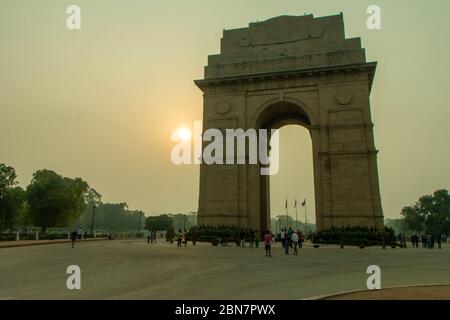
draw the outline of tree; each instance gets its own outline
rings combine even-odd
[[[197,225],[197,214],[194,212],[190,212],[185,214],[181,213],[175,214],[169,214],[169,217],[171,217],[173,222],[173,228],[177,230],[182,229],[186,229],[188,230],[194,226]]]
[[[13,229],[14,225],[19,224],[19,218],[24,216],[26,193],[21,187],[7,188],[3,193],[2,198],[0,198],[0,229]]]
[[[127,203],[102,203],[98,201],[96,202],[89,202],[84,211],[81,217],[77,220],[76,224],[89,229],[93,220],[93,207],[92,203],[95,203],[96,207],[95,211],[94,228],[97,229],[101,229],[106,232],[133,231],[137,231],[139,227],[139,220],[141,219],[141,228],[144,228],[144,219],[145,215],[144,212],[136,210],[129,210]]]
[[[87,231],[90,227],[92,223],[92,221],[95,217],[94,216],[94,208],[98,208],[102,204],[101,199],[102,199],[102,195],[93,188],[89,187],[88,191],[86,193],[85,200],[86,204],[85,209],[75,224],[79,226],[84,226]]]
[[[172,227],[173,225],[173,220],[170,216],[166,214],[164,214],[157,216],[153,216],[147,217],[145,221],[145,225],[146,229],[155,230],[159,231],[166,230]]]
[[[94,205],[98,206],[99,205],[101,204],[102,195],[93,188],[89,187],[85,197],[86,201],[87,204],[91,206]]]
[[[405,225],[406,229],[411,231],[420,232],[424,231],[425,227],[425,218],[415,206],[413,207],[408,206],[403,208],[401,214],[404,218],[403,220]]]
[[[0,198],[5,189],[12,187],[18,183],[16,180],[17,176],[17,175],[14,168],[6,165],[4,164],[0,164]]]
[[[87,183],[80,178],[71,179],[60,175],[50,170],[40,170],[34,173],[31,183],[27,188],[27,197],[30,216],[35,224],[42,227],[45,234],[47,227],[65,227],[70,225],[78,219],[85,207],[85,200],[89,187]]]
[[[25,200],[25,192],[21,187],[15,186],[18,182],[16,180],[17,176],[14,168],[7,166],[4,164],[0,164],[0,230],[2,229],[13,228],[14,224],[18,223],[18,220],[24,210]]]
[[[425,230],[427,232],[443,233],[448,234],[450,233],[450,196],[448,190],[437,190],[431,195],[427,195],[420,197],[418,201],[412,206],[403,208],[401,214],[404,218],[408,230],[419,231]]]

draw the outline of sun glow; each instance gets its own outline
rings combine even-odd
[[[180,128],[176,130],[176,133],[179,139],[183,140],[181,141],[186,141],[190,140],[191,136],[191,133],[189,129],[187,128]]]

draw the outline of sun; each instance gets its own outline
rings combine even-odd
[[[180,128],[178,129],[177,130],[177,134],[179,138],[183,141],[186,141],[190,140],[191,137],[191,133],[189,129],[187,128]]]

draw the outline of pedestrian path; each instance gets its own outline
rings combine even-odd
[[[27,246],[44,245],[53,244],[70,243],[71,241],[72,240],[64,239],[57,239],[53,240],[30,240],[8,241],[0,241],[0,249],[5,248],[9,248]],[[93,238],[91,239],[77,240],[77,242],[93,241],[102,240],[108,240],[104,238]]]

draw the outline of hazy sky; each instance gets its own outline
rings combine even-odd
[[[168,1],[158,0],[0,0],[0,161],[16,168],[22,186],[28,185],[34,171],[45,167],[67,176],[80,176],[101,193],[107,202],[126,202],[134,209],[142,209],[148,214],[197,210],[199,173],[197,166],[176,166],[171,163],[170,151],[174,144],[170,139],[172,131],[179,127],[193,127],[193,120],[202,120],[202,96],[192,80],[202,78],[208,54],[218,53],[222,30],[247,26],[250,21],[260,21],[279,15],[301,15],[309,13],[319,16],[344,13],[347,37],[361,36],[369,61],[379,61],[371,98],[376,144],[379,151],[379,170],[383,208],[386,217],[397,217],[403,206],[411,204],[421,195],[450,186],[450,137],[449,59],[450,1],[446,0],[340,0],[298,0],[294,1],[272,0],[174,0]],[[281,133],[281,166],[279,174],[272,178],[272,215],[283,212],[285,198],[307,198],[312,216],[313,188],[311,142],[306,130],[300,127],[284,127]],[[369,31],[366,27],[366,7],[376,3],[382,8],[382,31]],[[66,27],[66,7],[71,4],[80,5],[82,14],[82,30],[70,32]]]

